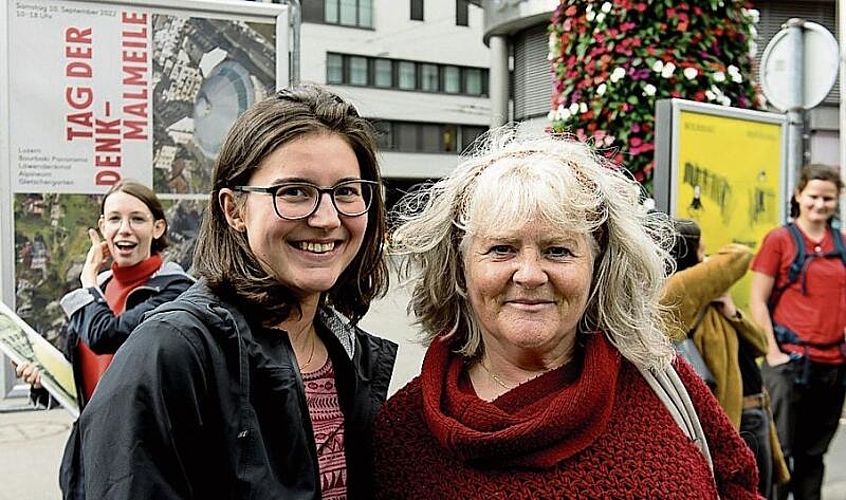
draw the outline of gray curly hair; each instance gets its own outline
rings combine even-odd
[[[582,332],[602,331],[626,358],[639,367],[664,368],[675,355],[662,326],[661,290],[671,258],[666,249],[672,244],[672,227],[665,214],[647,210],[640,204],[641,186],[622,169],[601,158],[589,146],[565,136],[540,133],[521,126],[506,126],[486,133],[455,170],[437,182],[420,187],[403,197],[390,215],[393,229],[389,251],[400,258],[400,277],[408,284],[413,284],[408,309],[414,316],[426,346],[438,337],[450,338],[454,348],[469,359],[481,354],[483,347],[480,327],[466,293],[463,257],[473,237],[489,237],[493,231],[516,229],[530,221],[550,223],[588,236],[595,263],[587,308],[579,324]]]

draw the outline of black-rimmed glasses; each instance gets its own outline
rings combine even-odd
[[[299,220],[308,218],[317,211],[324,193],[328,193],[334,206],[338,213],[347,217],[356,217],[365,214],[372,204],[374,186],[378,185],[376,181],[362,180],[352,180],[342,182],[330,187],[322,187],[311,183],[301,182],[284,183],[268,187],[250,186],[233,186],[233,191],[266,193],[272,195],[275,212],[280,218],[288,220]]]

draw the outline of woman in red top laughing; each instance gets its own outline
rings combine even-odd
[[[167,224],[163,207],[153,191],[141,183],[131,180],[123,180],[113,186],[102,199],[98,225],[103,241],[95,228],[88,229],[91,246],[87,254],[80,277],[82,287],[65,295],[60,302],[69,319],[66,352],[73,366],[80,411],[90,399],[99,380],[111,361],[113,355],[140,322],[143,315],[163,303],[170,302],[190,287],[194,280],[176,263],[163,261],[161,252],[168,247]],[[35,389],[32,395],[38,399],[48,398],[46,391],[39,391],[39,372],[32,364],[20,364],[18,374]],[[110,270],[99,272],[110,258]]]

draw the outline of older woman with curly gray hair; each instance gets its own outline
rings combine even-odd
[[[387,401],[376,420],[376,498],[757,498],[754,459],[710,393],[687,364],[677,361],[664,329],[660,298],[669,258],[666,247],[672,232],[665,216],[645,210],[640,203],[640,186],[618,167],[599,158],[590,147],[566,138],[510,127],[492,131],[450,175],[405,197],[396,213],[392,251],[402,256],[401,274],[413,284],[411,308],[428,347],[420,375]],[[654,373],[673,373],[679,401],[686,401],[704,439],[718,445],[701,450],[677,422],[674,405],[653,384]]]

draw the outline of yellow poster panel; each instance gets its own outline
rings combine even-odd
[[[680,110],[678,124],[678,161],[675,166],[675,216],[697,220],[702,230],[702,240],[706,246],[706,254],[730,242],[746,244],[755,251],[767,232],[781,223],[779,208],[783,203],[780,187],[782,183],[782,123],[766,123],[744,119]],[[746,309],[749,293],[749,274],[731,290],[736,303]]]

